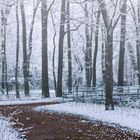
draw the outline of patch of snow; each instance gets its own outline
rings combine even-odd
[[[63,102],[63,100],[64,99],[55,97],[55,93],[54,90],[50,90],[50,97],[48,98],[42,98],[41,91],[42,90],[32,90],[30,94],[30,97],[25,97],[22,91],[21,95],[20,93],[20,98],[18,99],[16,98],[15,91],[11,91],[9,94],[9,97],[5,96],[7,95],[0,94],[0,105],[10,105],[25,104],[39,103],[52,102]]]
[[[64,100],[61,98],[49,98],[35,99],[30,98],[26,99],[20,99],[12,100],[0,101],[0,105],[12,105],[27,104],[40,103],[55,102],[61,102]]]
[[[43,111],[43,112],[47,110],[48,111],[52,111],[60,113],[72,114],[76,115],[80,115],[91,120],[95,120],[104,122],[106,123],[119,125],[123,127],[126,127],[132,129],[136,132],[140,133],[140,110],[135,108],[121,107],[116,107],[114,111],[105,111],[104,105],[100,105],[88,103],[80,103],[71,102],[67,103],[64,103],[52,105],[50,105],[38,107],[35,108],[36,111]]]
[[[140,110],[140,99],[136,101],[133,101],[129,102],[129,104],[128,105],[133,108],[139,108]]]
[[[0,140],[24,140],[21,138],[19,138],[19,136],[18,132],[13,129],[10,124],[10,122],[8,122],[5,118],[1,117],[0,118]]]

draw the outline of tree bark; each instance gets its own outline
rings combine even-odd
[[[7,61],[6,48],[6,22],[4,25],[4,43],[5,41],[4,50],[4,68],[5,66],[4,70],[5,68],[4,74],[5,72],[4,76],[5,74],[5,83],[6,93],[8,97],[9,95],[9,90],[8,83],[8,79],[7,66]]]
[[[33,15],[32,19],[31,26],[29,34],[29,41],[28,46],[29,50],[28,59],[28,68],[30,71],[30,62],[32,51],[32,47],[33,33],[34,29],[35,19],[38,7],[40,3],[40,0],[37,0],[36,6],[34,7],[33,11]]]
[[[138,74],[138,85],[140,85],[140,0],[138,0],[138,26],[136,28],[136,42],[137,56],[137,60]]]
[[[41,7],[42,23],[42,95],[43,97],[47,97],[51,96],[49,94],[49,84],[48,69],[48,45],[47,34],[48,20],[48,16],[47,5],[47,1],[45,0],[41,0]]]
[[[7,18],[5,16],[3,9],[1,9],[1,38],[2,38],[1,42],[2,56],[2,78],[1,87],[4,94],[4,89],[6,89],[7,97],[9,93],[8,94],[9,90],[8,92],[8,84],[7,69],[7,64],[6,49],[6,32]]]
[[[107,44],[106,49],[105,64],[105,98],[106,96],[105,105],[105,109],[108,110],[114,110],[113,95],[112,96],[113,88],[113,72],[112,68],[113,54],[113,30],[111,31],[107,31]]]
[[[106,6],[105,0],[98,0],[100,7],[103,18],[105,24],[107,35],[106,44],[105,51],[106,49],[105,60],[105,82],[104,80],[105,86],[105,109],[108,110],[114,110],[113,95],[112,96],[113,90],[113,67],[112,69],[113,65],[112,66],[113,58],[113,33],[115,26],[117,23],[119,18],[116,20],[114,25],[112,25],[111,19],[110,19],[107,11]]]
[[[52,14],[51,12],[52,22],[54,29],[53,42],[53,51],[52,62],[53,76],[54,83],[55,93],[56,91],[56,85],[57,87],[56,79],[55,66],[55,60],[56,46],[56,41],[55,43],[56,35],[56,28],[53,15]]]
[[[87,7],[87,1],[85,4],[85,17],[86,21],[85,28],[86,42],[85,57],[85,66],[86,80],[86,86],[89,87],[91,86],[91,82],[92,68],[92,48],[91,50],[92,45],[90,35],[88,24],[89,17]]]
[[[121,16],[121,30],[120,45],[119,57],[119,61],[118,76],[118,86],[123,86],[124,82],[124,65],[125,51],[125,46],[126,32],[126,16],[127,4],[127,0],[124,0],[123,5],[123,7],[121,11],[122,15]]]
[[[105,45],[106,47],[105,43],[106,43],[104,40],[104,32],[102,28],[102,57],[101,55],[102,59],[101,57],[102,63],[102,76],[104,83],[105,81]]]
[[[16,98],[20,98],[19,91],[19,83],[18,79],[19,73],[18,69],[19,63],[19,16],[18,12],[19,12],[18,8],[19,4],[19,0],[17,0],[16,5],[16,15],[17,29],[17,35],[16,50],[16,59],[15,74],[15,82],[16,94]]]
[[[72,91],[72,63],[71,48],[71,35],[70,28],[71,30],[70,25],[70,4],[69,0],[67,0],[67,36],[68,50],[68,90],[70,94]]]
[[[5,48],[4,50],[5,46],[4,33],[4,16],[3,9],[1,9],[1,45],[2,55],[1,53],[2,57],[2,73],[1,86],[3,92],[5,88],[5,60],[4,62],[5,50],[4,52]]]
[[[24,83],[24,92],[25,96],[29,96],[29,76],[28,67],[28,63],[27,48],[27,41],[26,36],[27,38],[26,33],[26,24],[25,15],[24,4],[24,0],[20,0],[21,15],[22,19],[22,38],[23,52],[23,69]]]
[[[99,26],[100,16],[100,12],[98,12],[97,15],[97,19],[96,23],[97,27],[96,25],[95,38],[95,47],[93,59],[93,63],[92,74],[92,78],[93,76],[92,81],[92,87],[96,87],[96,64],[97,60],[98,46],[98,42],[99,32],[99,28],[98,24]]]
[[[138,77],[138,85],[140,85],[140,0],[138,0],[138,4],[137,8],[138,6],[137,11],[138,11],[137,14],[138,14],[136,17],[136,13],[135,8],[132,1],[130,0],[129,0],[130,2],[133,14],[132,17],[134,21],[136,30],[136,47],[137,59],[137,63]]]
[[[62,97],[62,82],[63,68],[63,44],[65,32],[64,29],[65,31],[65,24],[64,26],[65,22],[65,13],[66,1],[64,0],[62,0],[61,7],[61,13],[60,26],[59,41],[59,48],[58,52],[59,50],[58,57],[58,68],[57,87],[56,96],[58,97]]]

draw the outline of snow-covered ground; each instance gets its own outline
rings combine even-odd
[[[52,97],[48,98],[45,98],[47,99],[42,98],[41,94],[41,90],[31,90],[30,95],[30,97],[25,97],[22,91],[20,94],[20,99],[17,99],[15,93],[15,91],[10,91],[9,93],[9,97],[5,96],[7,95],[0,94],[0,105],[9,105],[26,104],[38,103],[51,102],[61,102],[64,100],[61,98],[57,98],[55,97],[55,93],[52,89],[50,92],[51,93],[50,96]],[[9,119],[10,118],[7,118],[1,117],[1,113],[0,115],[0,140],[23,140],[20,138],[18,138],[18,134],[19,135],[17,131],[16,131],[12,128],[12,124]]]
[[[57,98],[55,97],[55,93],[52,89],[50,92],[51,97],[46,99],[42,98],[40,90],[32,90],[31,92],[31,96],[29,97],[25,97],[23,93],[21,93],[21,97],[20,99],[16,99],[15,92],[10,92],[9,96],[11,96],[8,99],[6,95],[4,95],[0,94],[0,105],[28,104],[35,103],[54,102],[60,102],[60,104],[51,105],[43,106],[35,108],[36,111],[47,111],[45,110],[52,111],[62,113],[70,114],[79,115],[92,121],[100,121],[104,123],[106,123],[110,125],[114,124],[118,125],[132,129],[136,132],[140,133],[140,109],[136,108],[135,109],[136,104],[138,106],[140,105],[140,101],[138,99],[138,102],[133,102],[131,106],[127,107],[121,106],[123,107],[115,107],[115,110],[113,111],[105,111],[104,105],[100,105],[91,103],[74,103],[76,102],[61,103],[63,102],[63,98]],[[12,139],[12,137],[16,136],[19,134],[17,132],[13,130],[10,126],[9,121],[4,120],[1,118],[0,117],[0,140],[2,139],[5,140],[17,140],[16,138]],[[3,137],[1,136],[6,137],[5,134],[9,134],[7,135],[11,138],[8,139],[7,139],[1,138]],[[2,136],[1,134],[2,132],[3,134]],[[131,108],[131,107],[133,107],[135,108]]]
[[[42,90],[31,90],[30,95],[30,97],[25,97],[23,93],[20,94],[20,99],[17,99],[15,93],[15,91],[10,92],[9,95],[9,99],[6,95],[0,94],[0,105],[8,105],[21,104],[25,104],[38,103],[53,102],[62,102],[63,100],[64,99],[55,97],[55,93],[54,90],[50,90],[50,98],[42,98],[41,91]]]
[[[36,99],[28,98],[26,99],[20,99],[14,100],[0,101],[0,105],[12,105],[25,104],[40,103],[55,102],[61,102],[64,100],[61,98],[50,98],[42,99],[44,98],[40,99]]]
[[[0,117],[0,140],[24,140],[22,138],[18,138],[19,135],[17,131],[14,130],[11,126],[9,121],[2,117]]]
[[[140,133],[140,110],[138,109],[129,108],[125,107],[116,107],[114,111],[105,111],[104,105],[100,105],[88,103],[80,103],[71,102],[67,103],[64,103],[52,105],[43,106],[35,108],[36,111],[46,111],[46,110],[50,111],[54,111],[54,112],[70,114],[79,115],[85,118],[87,118],[94,121],[101,121],[103,122],[111,125],[114,124],[131,129],[136,132]]]

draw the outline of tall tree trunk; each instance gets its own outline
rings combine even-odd
[[[129,0],[130,2],[133,14],[132,16],[133,18],[136,30],[136,47],[137,59],[137,63],[138,77],[138,85],[140,85],[140,0],[138,0],[137,12],[135,10],[135,8],[133,4],[132,0]],[[139,15],[136,15],[136,13],[137,13]]]
[[[107,31],[107,43],[106,48],[105,63],[105,98],[106,96],[105,105],[105,109],[107,110],[112,109],[110,110],[114,110],[113,95],[112,97],[113,87],[113,72],[112,68],[113,56],[113,31],[114,30],[110,31],[111,30]]]
[[[19,65],[19,13],[18,15],[19,9],[18,11],[19,4],[19,0],[17,0],[16,5],[16,15],[17,29],[17,40],[16,44],[17,42],[16,47],[16,59],[15,74],[15,82],[16,94],[16,98],[19,98],[20,97],[19,92],[19,83],[18,79],[19,73],[18,69]]]
[[[4,66],[5,72],[4,70],[5,75],[4,73],[5,77],[5,84],[6,92],[7,96],[9,96],[9,92],[8,81],[7,66],[7,61],[6,48],[6,22],[4,25],[4,43],[5,41],[4,45],[5,43],[4,48]]]
[[[47,1],[45,0],[41,0],[41,7],[42,23],[42,95],[43,97],[47,97],[51,96],[49,94],[49,84],[48,69],[48,44],[47,35],[48,19],[47,3]]]
[[[106,49],[105,60],[105,77],[104,75],[105,82],[104,80],[105,86],[105,109],[108,110],[114,110],[113,96],[112,92],[113,94],[113,63],[112,65],[113,61],[113,32],[120,18],[120,14],[118,17],[113,24],[112,21],[114,19],[110,19],[110,18],[107,11],[106,5],[106,1],[104,0],[98,0],[100,7],[102,15],[105,25],[107,34],[106,44],[105,51]]]
[[[98,44],[99,30],[99,26],[100,16],[100,12],[98,12],[97,15],[97,19],[96,23],[97,27],[96,25],[95,38],[95,47],[93,59],[93,63],[92,74],[93,79],[92,80],[92,87],[96,87],[96,66],[97,58],[98,48]]]
[[[92,51],[91,47],[92,45],[90,35],[88,24],[88,23],[86,23],[85,28],[86,42],[85,58],[85,66],[86,80],[86,86],[89,87],[91,86],[91,80],[92,66],[92,55],[91,51]],[[85,16],[86,22],[88,22],[89,19],[87,7],[87,3],[86,1],[85,8]]]
[[[102,28],[102,54],[101,58],[102,66],[102,76],[104,83],[105,81],[105,44],[106,42],[104,40],[104,30]]]
[[[71,48],[71,35],[70,28],[71,30],[70,25],[70,4],[69,0],[67,0],[67,36],[68,50],[68,90],[71,94],[72,90],[72,63]]]
[[[27,46],[26,31],[26,24],[25,15],[24,4],[24,0],[20,0],[21,15],[22,19],[22,38],[23,52],[23,69],[24,83],[24,92],[25,96],[29,96],[29,78],[28,65],[28,61],[27,50]]]
[[[56,83],[57,85],[56,80],[55,67],[55,60],[56,46],[55,40],[56,38],[56,29],[53,15],[51,14],[52,19],[52,23],[54,28],[53,43],[53,47],[54,45],[53,51],[52,62],[53,76],[54,83],[55,93],[56,91],[56,85],[57,87]]]
[[[120,11],[122,11],[121,20],[121,30],[120,45],[119,60],[118,76],[118,86],[123,86],[124,78],[124,65],[125,51],[125,46],[126,32],[126,16],[127,4],[127,0],[124,0],[123,5],[123,9]]]
[[[33,6],[33,15],[31,23],[31,26],[29,34],[29,41],[28,46],[29,50],[28,59],[28,70],[30,70],[30,62],[32,51],[32,47],[33,33],[34,29],[35,19],[38,7],[40,3],[40,0],[37,0],[37,2],[35,6],[34,8]]]
[[[55,67],[55,55],[56,49],[55,40],[55,36],[54,34],[53,41],[54,46],[53,51],[53,65],[52,63],[53,67],[53,73],[54,83],[55,93],[56,91],[56,87],[57,85],[56,80]]]
[[[1,9],[1,49],[2,55],[1,53],[2,57],[2,73],[1,86],[3,92],[5,88],[5,63],[4,58],[5,54],[4,50],[5,46],[4,33],[4,16],[3,9]]]
[[[6,50],[6,30],[7,18],[5,17],[3,9],[1,9],[1,38],[2,38],[1,42],[2,56],[2,80],[1,87],[3,90],[2,91],[4,91],[4,88],[5,90],[6,88],[7,97],[8,95],[8,86],[7,71],[7,65]]]
[[[136,28],[136,42],[137,56],[137,60],[138,74],[138,85],[140,85],[140,0],[138,0],[138,26]]]
[[[138,37],[140,33],[139,33],[137,29],[136,33],[137,31],[136,36],[137,34],[136,44],[136,48],[137,52],[136,50],[137,54],[137,60],[138,74],[138,85],[140,85],[140,39]]]
[[[56,96],[58,97],[62,97],[62,82],[63,68],[63,44],[65,32],[64,29],[65,31],[65,24],[64,26],[65,22],[65,13],[66,1],[64,0],[62,0],[61,7],[61,13],[60,26],[59,41],[59,47],[58,52],[59,50],[58,57],[58,68],[57,87]]]

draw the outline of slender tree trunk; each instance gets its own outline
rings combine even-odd
[[[58,52],[59,50],[58,57],[58,68],[57,87],[56,96],[58,97],[62,97],[62,82],[63,68],[63,44],[65,32],[64,29],[65,31],[65,24],[64,26],[65,22],[65,14],[66,0],[62,0],[61,7],[61,12],[60,27],[59,42],[59,48]]]
[[[48,97],[50,96],[49,91],[49,84],[48,69],[48,44],[47,35],[48,19],[47,3],[47,1],[45,0],[41,0],[41,7],[42,23],[42,96],[44,97]]]
[[[24,83],[24,90],[25,96],[29,96],[29,78],[28,65],[28,61],[27,50],[27,46],[26,31],[26,24],[25,15],[24,4],[24,0],[20,0],[21,15],[22,19],[22,38],[23,52],[23,69]]]
[[[105,25],[107,33],[106,45],[105,50],[106,48],[105,63],[105,97],[106,95],[105,104],[105,109],[108,110],[114,110],[113,96],[112,92],[113,94],[113,64],[112,66],[113,60],[113,32],[120,18],[120,14],[118,17],[113,24],[113,19],[110,19],[110,18],[107,11],[106,5],[106,1],[104,0],[98,0],[98,2],[100,6],[101,11],[104,23],[105,23]],[[115,11],[114,12],[115,14]]]
[[[121,18],[121,30],[120,45],[119,60],[118,76],[118,86],[123,86],[124,80],[124,66],[125,52],[125,46],[126,32],[126,16],[127,4],[127,0],[124,0],[123,5],[122,13]]]
[[[36,6],[34,7],[33,12],[33,16],[31,24],[31,26],[29,34],[29,41],[28,46],[29,50],[28,59],[28,70],[30,70],[30,61],[32,52],[32,48],[33,34],[34,29],[35,19],[38,7],[40,3],[40,0],[37,0]]]
[[[137,56],[137,60],[138,74],[138,85],[140,85],[140,39],[137,38],[136,43]],[[137,31],[137,36],[139,36],[139,33]]]
[[[99,28],[98,24],[99,26],[100,16],[100,12],[98,12],[97,15],[97,22],[96,23],[97,27],[96,25],[95,38],[95,47],[93,59],[93,63],[92,74],[93,79],[92,80],[92,87],[96,87],[96,64],[97,60],[98,46],[98,42],[99,32]]]
[[[2,91],[4,91],[4,88],[5,90],[6,88],[7,97],[8,95],[8,86],[7,71],[7,65],[6,50],[6,29],[7,19],[5,17],[3,9],[1,9],[1,36],[2,40],[1,44],[2,54],[2,80],[1,87],[3,90]]]
[[[18,8],[19,4],[19,0],[17,0],[16,5],[16,15],[17,29],[17,40],[16,44],[17,42],[16,47],[16,60],[15,73],[15,82],[16,94],[16,98],[20,98],[19,91],[19,84],[18,77],[19,73],[18,69],[19,65],[19,16],[18,12],[19,12]]]
[[[106,67],[105,74],[105,98],[106,96],[105,105],[105,109],[108,110],[114,110],[113,96],[112,95],[113,89],[112,84],[113,86],[112,82],[113,84],[113,72],[112,68],[113,56],[113,31],[107,31],[107,44],[106,49],[105,64],[105,69]]]
[[[4,58],[5,54],[4,50],[5,46],[4,33],[4,16],[3,9],[1,9],[1,49],[2,55],[1,53],[2,57],[2,73],[1,86],[3,92],[5,88],[5,63]]]
[[[54,45],[53,51],[52,62],[53,76],[54,83],[55,93],[56,91],[56,87],[57,85],[56,80],[55,67],[55,60],[56,46],[55,40],[56,38],[56,29],[53,15],[51,14],[52,19],[52,23],[54,28],[53,43],[53,47]]]
[[[4,76],[5,74],[5,84],[6,92],[7,96],[9,96],[9,92],[8,81],[7,66],[7,61],[6,48],[6,22],[4,25],[4,43],[5,41],[4,50],[4,70],[5,68],[4,74],[5,72]]]
[[[136,15],[135,7],[134,6],[132,1],[130,0],[129,0],[130,2],[133,13],[133,17],[132,15],[135,24],[136,32],[136,47],[137,59],[137,63],[138,77],[138,85],[140,85],[140,0],[138,0],[137,13],[139,15]]]
[[[27,56],[28,58],[28,75],[30,75],[30,62],[31,64],[30,60],[31,62],[32,49],[33,45],[32,47],[33,39],[33,33],[34,29],[35,19],[38,7],[40,3],[40,0],[37,0],[37,2],[35,8],[33,4],[33,15],[32,19],[31,24],[29,35],[29,39],[28,46],[29,52]]]
[[[56,91],[56,87],[57,85],[56,80],[55,67],[55,55],[56,49],[55,40],[55,36],[54,34],[53,41],[54,46],[53,51],[53,73],[54,83],[55,93]],[[56,34],[56,33],[55,32],[55,34]]]
[[[102,28],[102,57],[101,55],[102,59],[101,57],[102,61],[102,74],[103,82],[105,82],[105,45],[104,36],[104,32]]]
[[[136,28],[136,44],[137,56],[137,60],[138,74],[138,85],[140,85],[140,0],[138,0],[138,26]]]
[[[70,28],[71,30],[70,25],[70,4],[69,0],[67,0],[67,36],[68,50],[68,90],[71,94],[72,90],[72,63],[71,48],[71,35]]]
[[[85,65],[86,79],[86,86],[89,87],[91,86],[91,76],[92,70],[91,72],[92,68],[92,55],[91,50],[92,52],[91,45],[92,45],[90,35],[88,24],[88,23],[86,23],[85,28],[86,39],[86,43],[85,58]],[[87,2],[85,5],[85,16],[86,22],[88,22],[89,19],[87,7]]]

